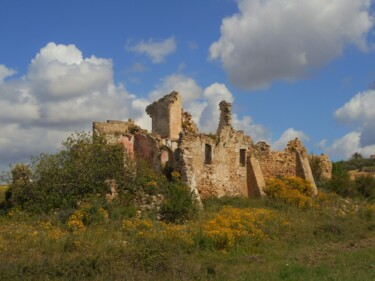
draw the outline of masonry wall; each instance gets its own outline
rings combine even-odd
[[[152,132],[160,135],[162,138],[177,139],[179,138],[179,134],[182,129],[182,105],[181,96],[177,92],[173,92],[170,94],[165,96],[147,107],[146,111],[152,119]]]
[[[240,162],[240,149],[244,149],[248,154],[248,149],[252,143],[250,137],[246,136],[241,132],[237,132],[228,126],[227,128],[221,130],[220,135],[215,139],[205,135],[199,134],[186,133],[181,137],[178,151],[179,169],[186,181],[196,188],[201,198],[229,196],[248,196],[246,161],[243,166]],[[211,162],[207,163],[207,159],[206,146],[210,146],[212,150],[211,155]]]
[[[130,159],[141,159],[146,162],[157,171],[161,171],[160,154],[159,148],[161,140],[154,137],[145,131],[140,129],[135,132],[132,131],[137,127],[132,120],[128,121],[115,121],[109,120],[106,122],[93,122],[93,129],[94,135],[100,135],[105,137],[110,142],[115,144],[120,142],[124,147],[126,152]]]
[[[321,175],[323,179],[327,179],[327,180],[331,179],[332,175],[332,163],[328,156],[324,153],[320,155],[309,155],[308,158],[310,159],[314,158],[319,160],[321,165],[321,170],[322,174]]]
[[[176,92],[172,92],[147,107],[146,111],[152,119],[152,134],[139,128],[131,121],[109,121],[102,123],[93,123],[94,134],[100,134],[106,136],[112,143],[122,143],[131,158],[145,160],[157,171],[161,172],[162,165],[169,161],[175,170],[180,172],[183,180],[188,184],[199,200],[209,197],[236,196],[256,197],[264,196],[263,188],[267,179],[278,177],[297,176],[307,180],[314,186],[314,194],[318,194],[308,160],[306,150],[301,141],[297,139],[290,141],[284,151],[272,151],[267,143],[261,142],[254,145],[250,137],[239,131],[234,130],[231,125],[231,104],[222,100],[219,105],[221,113],[216,135],[211,136],[198,133],[197,128],[191,119],[191,115],[186,112],[182,113],[181,96]],[[326,178],[330,177],[332,165],[327,156],[321,155],[323,165]]]

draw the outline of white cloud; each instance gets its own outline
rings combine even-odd
[[[16,73],[17,72],[13,70],[9,68],[8,68],[4,65],[0,64],[0,84],[3,83],[4,79]]]
[[[254,124],[252,118],[249,116],[245,116],[241,119],[238,118],[237,114],[233,114],[232,119],[233,117],[232,123],[233,121],[233,127],[239,130],[243,130],[246,134],[250,135],[254,143],[261,141],[269,141],[270,139],[270,132],[263,126],[259,124]]]
[[[371,89],[356,95],[343,106],[335,111],[334,115],[336,120],[353,128],[353,131],[347,134],[341,138],[335,139],[330,147],[323,144],[326,151],[331,157],[338,159],[347,159],[356,152],[361,153],[363,156],[368,157],[373,154],[375,154],[375,110],[374,112],[375,104],[375,90]]]
[[[312,69],[321,66],[340,55],[347,44],[352,44],[363,50],[367,50],[366,36],[373,25],[373,20],[369,13],[371,0],[343,0],[337,1],[323,0],[238,0],[239,12],[229,17],[223,19],[221,27],[221,38],[210,46],[210,58],[219,60],[229,76],[231,82],[240,87],[250,89],[266,87],[276,80],[294,80],[305,76]]]
[[[144,106],[148,103],[128,93],[123,84],[116,85],[113,80],[112,60],[93,57],[83,58],[81,51],[73,45],[58,45],[50,43],[43,47],[30,63],[28,71],[24,77],[0,83],[0,122],[2,129],[0,140],[1,167],[12,162],[23,161],[28,158],[31,154],[35,155],[41,152],[50,152],[58,147],[62,140],[73,130],[90,130],[93,121],[104,121],[108,119],[123,119],[132,118],[149,129],[148,118],[144,111]],[[9,69],[4,66],[2,69]]]
[[[162,79],[160,84],[156,86],[154,90],[149,93],[149,102],[156,100],[173,91],[177,91],[181,94],[183,101],[183,108],[192,114],[193,120],[198,126],[200,131],[205,132],[216,132],[217,126],[218,126],[220,113],[219,106],[220,101],[225,100],[232,103],[234,99],[232,94],[224,84],[214,83],[204,89],[201,88],[193,78],[180,74],[173,74]],[[262,126],[258,124],[254,124],[250,116],[245,116],[241,119],[235,114],[232,115],[233,125],[236,129],[243,130],[255,140],[267,139],[268,131]]]
[[[171,37],[161,41],[156,41],[152,39],[151,39],[147,41],[146,42],[142,41],[133,46],[126,46],[126,50],[131,51],[142,54],[146,54],[149,58],[150,57],[153,63],[161,63],[165,61],[165,58],[176,50],[176,43],[175,38]]]
[[[295,139],[295,138],[299,138],[302,142],[310,140],[309,139],[309,138],[306,134],[301,131],[298,131],[292,128],[290,128],[283,132],[283,133],[279,139],[275,141],[272,145],[273,148],[277,150],[283,150],[286,146],[288,142]]]
[[[216,132],[219,121],[220,112],[219,107],[219,103],[223,100],[232,103],[233,101],[233,97],[231,93],[228,89],[224,84],[215,83],[204,89],[203,97],[207,100],[207,105],[204,109],[200,117],[199,125],[201,130],[205,132]]]
[[[202,89],[193,78],[180,74],[174,74],[166,77],[149,93],[149,97],[144,99],[138,98],[127,91],[124,85],[115,83],[113,79],[113,68],[111,59],[91,57],[85,58],[77,47],[73,45],[58,45],[54,43],[49,43],[39,51],[29,65],[28,72],[22,77],[0,83],[0,124],[2,128],[2,133],[0,137],[0,170],[5,169],[7,164],[28,160],[30,155],[36,155],[42,152],[49,153],[54,151],[59,147],[62,140],[75,130],[90,130],[92,122],[113,119],[121,120],[132,118],[143,128],[150,129],[151,121],[145,111],[146,106],[155,100],[174,90],[179,91],[183,98],[185,109],[192,113],[194,119],[201,129],[207,132],[216,130],[219,120],[219,109],[218,105],[221,100],[233,101],[233,95],[225,85],[216,83]],[[233,123],[235,128],[243,130],[254,138],[261,138],[265,131],[262,126],[253,123],[250,116],[239,118],[233,113]],[[6,73],[11,73],[5,65]]]
[[[356,95],[348,102],[342,107],[338,109],[335,113],[335,118],[340,122],[349,125],[355,125],[358,127],[357,131],[361,132],[360,139],[360,143],[362,146],[366,146],[375,144],[375,103],[375,90],[369,90],[362,93],[359,93]]]
[[[361,153],[364,157],[368,157],[373,154],[375,154],[375,144],[364,146],[360,145],[361,133],[355,131],[347,134],[343,137],[339,139],[335,139],[331,147],[326,148],[326,152],[333,158],[338,159],[347,159],[351,157],[355,152]]]
[[[149,93],[149,100],[156,100],[173,91],[178,91],[182,95],[184,107],[188,107],[189,104],[194,100],[200,97],[202,90],[201,88],[193,78],[180,74],[173,74],[161,79],[161,83],[156,86],[154,90]]]
[[[113,75],[112,67],[112,61],[109,59],[102,59],[93,57],[83,59],[81,51],[77,49],[74,45],[57,45],[54,43],[48,43],[36,56],[31,62],[27,75],[27,80],[31,82],[33,91],[35,97],[45,100],[68,99],[86,95],[96,91],[104,91]]]

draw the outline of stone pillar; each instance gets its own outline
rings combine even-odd
[[[180,95],[176,92],[172,92],[171,94],[165,96],[147,107],[146,110],[147,114],[152,118],[152,132],[160,135],[162,138],[177,139],[179,138],[179,134],[182,130],[182,100]]]
[[[263,190],[266,186],[262,171],[260,167],[260,165],[257,159],[253,156],[248,156],[247,161],[247,181],[248,193],[248,197],[253,198],[260,197],[264,197],[265,195],[264,191]]]
[[[225,101],[221,101],[219,104],[220,112],[220,116],[219,123],[217,131],[217,134],[219,134],[222,128],[229,126],[231,129],[232,121],[231,110],[232,104]]]
[[[306,149],[298,138],[296,138],[296,139],[289,142],[286,149],[288,151],[294,152],[296,155],[296,172],[297,176],[309,181],[313,188],[313,194],[315,197],[318,193],[318,191],[315,182],[308,159]]]

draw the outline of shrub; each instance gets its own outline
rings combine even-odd
[[[195,198],[193,198],[193,195],[189,188],[183,183],[179,181],[174,181],[167,184],[164,194],[164,200],[160,210],[160,213],[163,219],[163,220],[174,223],[183,223],[188,220],[194,217],[197,212],[197,207],[195,203]]]
[[[109,218],[109,214],[106,209],[102,207],[102,204],[98,204],[95,200],[90,200],[80,204],[79,208],[72,213],[67,220],[66,223],[67,228],[71,231],[76,231],[84,229],[86,226],[99,223],[104,221]]]
[[[329,190],[334,192],[342,196],[349,197],[347,196],[352,197],[357,195],[357,192],[355,184],[350,178],[348,171],[346,170],[344,165],[343,162],[335,162],[337,163],[333,163],[332,173],[332,177],[330,181],[326,184],[326,188]]]
[[[311,157],[309,157],[309,162],[314,179],[316,183],[320,182],[322,179],[322,175],[323,171],[322,162],[320,158],[319,157],[315,155],[311,155]]]
[[[280,222],[279,220],[272,211],[266,209],[260,208],[255,209],[251,208],[240,209],[227,206],[222,209],[215,215],[211,219],[203,221],[199,239],[201,240],[199,244],[202,246],[210,246],[216,249],[223,250],[229,249],[243,240],[248,239],[255,241],[259,241],[267,238],[270,226],[274,226]]]
[[[375,199],[375,178],[369,175],[364,175],[366,176],[362,176],[356,177],[355,181],[356,187],[357,192],[362,196],[366,198],[373,199],[371,200]]]
[[[75,207],[77,203],[88,195],[93,194],[100,194],[104,196],[109,190],[105,182],[106,179],[114,179],[119,187],[123,187],[125,182],[124,173],[124,155],[123,146],[108,144],[103,138],[97,137],[94,138],[90,135],[86,133],[77,133],[68,138],[63,144],[63,148],[60,152],[51,155],[43,154],[33,159],[31,170],[27,171],[24,167],[18,166],[13,177],[13,181],[10,186],[11,198],[13,203],[31,211],[41,211],[46,212],[58,208],[62,209]],[[25,180],[27,176],[31,180]],[[120,193],[123,189],[119,188]]]
[[[280,200],[286,203],[294,205],[300,208],[311,206],[313,202],[311,197],[313,194],[313,188],[311,184],[305,180],[301,178],[295,177],[286,177],[281,179],[277,178],[268,180],[266,185],[265,192],[269,197],[276,200]]]

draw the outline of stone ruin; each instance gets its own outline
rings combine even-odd
[[[97,122],[93,123],[93,129],[94,135],[104,135],[110,142],[123,144],[128,156],[132,159],[142,159],[151,165],[156,171],[161,172],[166,170],[179,172],[183,181],[187,183],[199,200],[209,197],[233,196],[260,197],[264,196],[263,188],[267,179],[288,176],[295,176],[308,180],[312,185],[316,196],[317,190],[308,159],[307,151],[299,139],[291,140],[283,151],[273,151],[265,141],[254,144],[250,136],[245,135],[243,131],[236,131],[231,124],[231,104],[225,101],[219,103],[221,113],[216,135],[199,133],[197,127],[188,112],[183,111],[180,93],[172,92],[147,107],[146,111],[152,120],[152,133],[143,130],[131,120],[125,121],[117,121]],[[332,168],[331,163],[326,155],[322,155],[325,177],[330,178]]]

